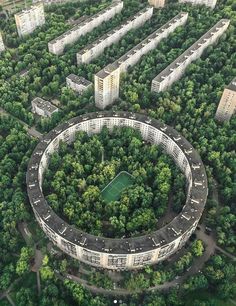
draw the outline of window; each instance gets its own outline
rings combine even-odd
[[[85,249],[83,249],[82,259],[83,259],[91,263],[98,264],[100,263],[100,254],[98,253],[92,252]]]
[[[108,260],[108,266],[124,267],[125,267],[127,261],[127,257],[122,256],[121,258],[121,256],[109,255]]]
[[[63,239],[61,239],[61,244],[63,249],[67,252],[73,255],[77,255],[76,248],[77,247],[73,244]]]
[[[138,266],[143,265],[149,263],[153,256],[153,252],[148,252],[150,253],[135,256],[133,260],[133,264],[134,266]]]
[[[161,249],[159,253],[159,258],[163,257],[168,254],[172,253],[173,250],[175,246],[175,243],[173,243],[169,245],[162,248]]]

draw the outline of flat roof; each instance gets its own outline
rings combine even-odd
[[[82,85],[87,87],[93,84],[92,83],[92,82],[89,81],[83,77],[75,75],[76,74],[71,74],[66,77],[75,83],[79,85]]]
[[[27,174],[26,178],[28,195],[31,205],[37,213],[53,231],[70,242],[81,246],[92,251],[120,254],[137,253],[154,250],[159,246],[166,246],[171,243],[191,228],[200,218],[204,209],[208,193],[207,182],[207,178],[204,166],[198,153],[187,140],[171,127],[155,119],[151,119],[143,114],[135,114],[121,111],[117,112],[109,111],[91,113],[70,119],[70,120],[61,124],[44,136],[35,149],[28,164]],[[171,222],[162,228],[149,234],[133,238],[115,239],[95,236],[82,231],[68,224],[57,215],[47,203],[42,192],[39,181],[39,167],[42,156],[47,151],[47,147],[60,135],[66,130],[76,124],[100,118],[107,121],[114,118],[125,119],[127,118],[147,125],[156,129],[160,130],[176,143],[184,154],[190,166],[192,178],[192,186],[189,191],[185,204],[179,215],[174,218]]]
[[[160,82],[165,78],[168,76],[178,67],[189,57],[196,51],[200,48],[202,44],[203,44],[215,34],[214,32],[225,25],[225,23],[230,23],[230,20],[226,19],[222,19],[219,21],[209,30],[199,39],[190,47],[185,51],[175,60],[162,71],[153,79],[153,81]]]
[[[182,18],[184,16],[188,15],[188,13],[182,12],[179,13],[179,14],[174,17],[165,24],[156,30],[151,34],[148,36],[138,44],[122,56],[117,60],[111,64],[110,64],[101,70],[96,74],[97,77],[102,78],[106,77],[109,73],[106,73],[106,70],[111,69],[115,70],[116,69],[131,56],[137,52],[137,51],[142,49],[147,44],[154,39],[161,33],[167,29],[175,22]],[[105,74],[104,72],[105,70]]]
[[[51,45],[58,42],[58,41],[63,39],[69,35],[73,32],[79,30],[79,28],[83,26],[88,23],[89,23],[94,19],[102,15],[109,10],[117,6],[119,6],[122,1],[118,1],[120,2],[114,2],[110,5],[104,9],[93,15],[83,19],[81,17],[81,21],[78,20],[78,24],[77,24],[73,27],[62,34],[54,39],[48,42],[51,44]]]
[[[28,8],[27,9],[23,9],[23,10],[15,14],[14,16],[18,17],[22,17],[25,13],[26,14],[35,9],[38,7],[43,7],[43,3],[39,2],[36,3],[32,5]]]
[[[118,32],[129,23],[136,19],[137,18],[141,15],[148,11],[149,10],[154,8],[150,6],[148,6],[138,12],[134,16],[130,17],[126,20],[120,25],[118,26],[114,29],[106,33],[102,36],[100,37],[92,43],[91,43],[86,46],[80,51],[76,54],[81,54],[81,55],[87,52],[89,51],[87,50],[94,48],[105,40],[110,36],[115,33]]]
[[[232,91],[236,91],[236,77],[235,77],[226,88],[232,90]]]
[[[51,113],[59,109],[56,107],[48,101],[43,99],[39,97],[37,97],[33,99],[31,103],[34,104],[36,104],[38,108],[39,108],[46,111],[51,112]]]

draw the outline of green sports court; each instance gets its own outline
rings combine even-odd
[[[112,201],[116,201],[119,200],[121,193],[124,189],[125,188],[133,184],[134,179],[128,172],[124,171],[122,171],[103,189],[101,193],[102,193],[103,199],[108,203]]]

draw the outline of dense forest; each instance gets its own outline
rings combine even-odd
[[[113,304],[113,298],[92,295],[80,285],[68,280],[63,281],[56,278],[55,269],[63,273],[68,269],[78,269],[79,265],[66,256],[58,257],[48,252],[47,241],[35,222],[27,197],[25,185],[25,174],[28,160],[37,142],[15,118],[19,119],[45,133],[60,122],[81,114],[95,110],[93,90],[79,96],[65,86],[65,79],[71,72],[93,81],[93,75],[109,63],[117,59],[147,36],[181,11],[190,12],[186,26],[179,28],[166,39],[162,41],[156,49],[146,55],[122,77],[119,101],[111,108],[145,113],[172,126],[188,139],[199,152],[207,169],[209,184],[209,196],[203,222],[213,229],[217,244],[235,256],[236,248],[236,184],[235,180],[236,166],[236,117],[225,123],[216,122],[214,117],[223,89],[236,76],[236,5],[234,0],[219,0],[214,11],[202,6],[181,5],[172,0],[164,9],[154,11],[154,17],[142,27],[128,33],[116,44],[106,49],[102,55],[90,64],[77,66],[75,53],[124,21],[146,5],[147,1],[124,0],[125,9],[111,20],[101,25],[83,37],[75,44],[66,48],[66,53],[58,57],[48,52],[47,43],[71,27],[71,21],[85,15],[91,15],[106,7],[111,1],[89,1],[46,6],[46,24],[25,38],[18,38],[13,15],[8,19],[0,18],[0,27],[7,50],[0,55],[0,106],[12,116],[0,116],[0,294],[12,285],[11,296],[17,305],[88,305],[109,306]],[[93,233],[102,234],[101,217],[108,205],[100,201],[96,211],[90,212],[85,204],[82,211],[77,212],[80,192],[84,192],[83,200],[86,205],[86,191],[95,185],[102,189],[115,174],[126,167],[126,157],[131,155],[128,171],[136,176],[135,183],[122,196],[128,195],[131,199],[135,192],[152,205],[150,220],[154,223],[165,213],[171,188],[175,197],[173,209],[178,212],[184,202],[184,179],[166,156],[158,150],[140,142],[139,135],[129,130],[132,140],[121,150],[112,150],[113,146],[125,144],[126,139],[119,138],[120,143],[116,144],[117,138],[103,130],[104,137],[95,136],[91,138],[79,134],[73,148],[62,145],[59,154],[53,156],[45,181],[45,188],[48,192],[48,200],[54,209],[60,211],[72,223],[76,223],[77,213],[83,213],[83,220],[78,225]],[[229,299],[236,299],[236,274],[235,263],[223,255],[216,253],[206,264],[200,273],[186,279],[180,288],[171,289],[167,294],[157,291],[122,299],[122,305],[168,306],[183,305],[200,306],[231,305]],[[182,79],[174,84],[168,91],[158,94],[150,92],[151,80],[221,18],[230,18],[232,24],[215,46],[209,47],[201,58],[190,65]],[[130,290],[143,289],[169,281],[187,271],[197,258],[201,257],[205,246],[198,240],[194,240],[183,255],[172,265],[161,264],[124,277],[124,286]],[[126,214],[143,213],[133,207],[127,211],[127,205],[121,207],[123,197],[106,214],[107,221],[114,216],[110,221],[110,235],[136,234],[146,230],[144,217],[139,224],[122,218]],[[30,102],[36,95],[50,100],[57,99],[60,103],[60,111],[50,119],[35,118],[30,109]],[[36,286],[36,274],[31,271],[36,246],[41,248],[44,258],[40,272],[42,289],[39,299]],[[91,284],[111,289],[113,285],[108,276],[96,271],[88,278]],[[33,242],[26,243],[18,229],[22,221],[28,222],[33,235]],[[101,157],[100,146],[106,146],[104,166],[100,170],[98,161]],[[6,299],[0,299],[0,305],[10,305]],[[67,179],[74,179],[75,185],[69,187]],[[150,179],[151,173],[158,179],[156,183]],[[91,156],[79,154],[88,151],[88,143]],[[130,232],[126,232],[128,223],[135,223],[131,225]],[[72,195],[62,201],[67,191]],[[219,195],[218,200],[214,195],[216,187]],[[153,168],[154,159],[158,161]],[[85,183],[83,178],[86,173]]]
[[[185,201],[185,180],[183,175],[171,159],[156,146],[144,143],[140,133],[131,128],[115,128],[111,134],[105,127],[100,134],[90,137],[84,132],[77,133],[75,141],[71,147],[62,142],[59,152],[52,155],[49,166],[44,179],[44,189],[48,202],[55,211],[63,215],[68,221],[81,229],[96,235],[100,235],[112,237],[118,237],[142,234],[155,230],[157,221],[167,210],[172,185],[176,187],[171,193],[171,205],[175,202],[174,209],[179,212]],[[122,171],[127,171],[134,179],[133,184],[122,191],[120,199],[106,203],[101,192],[112,179]]]

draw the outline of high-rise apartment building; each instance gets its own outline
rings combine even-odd
[[[77,63],[78,65],[82,63],[89,63],[101,54],[103,53],[104,49],[117,42],[129,31],[133,29],[137,28],[143,25],[146,21],[152,17],[153,11],[153,7],[146,7],[135,15],[127,20],[121,25],[114,29],[110,31],[101,37],[91,44],[87,46],[78,53],[77,54]]]
[[[214,9],[214,8],[216,4],[217,0],[179,0],[179,3],[192,3],[194,5],[205,5],[213,9]]]
[[[18,34],[21,37],[31,33],[39,26],[42,26],[45,22],[44,7],[42,3],[38,3],[36,4],[31,6],[31,7],[16,14],[15,15],[15,20],[17,28]]]
[[[148,53],[148,52],[157,47],[161,40],[165,38],[179,26],[184,25],[186,22],[188,17],[188,13],[180,13],[163,26],[154,32],[141,42],[116,61],[114,63],[110,64],[96,74],[94,79],[95,85],[95,103],[98,108],[103,109],[107,106],[111,104],[119,97],[119,93],[120,73],[126,72],[128,68],[136,64],[144,54]]]
[[[231,116],[235,114],[236,112],[236,76],[229,85],[225,88],[218,106],[215,118],[220,121],[226,121],[230,120]]]
[[[58,55],[62,54],[66,45],[75,43],[80,37],[90,32],[95,28],[101,24],[103,22],[107,21],[112,18],[117,14],[120,13],[123,7],[123,2],[121,1],[117,1],[113,3],[110,6],[94,15],[90,17],[86,18],[86,20],[82,21],[75,26],[58,37],[49,42],[48,45],[49,52]]]
[[[149,4],[155,7],[156,8],[161,8],[165,6],[165,0],[148,0]]]
[[[189,64],[201,57],[202,54],[206,48],[216,42],[221,35],[226,31],[231,21],[227,19],[223,19],[218,22],[205,34],[189,48],[183,53],[179,57],[160,73],[152,80],[152,84],[151,91],[160,92],[165,90],[170,87],[173,83],[181,78]]]
[[[0,32],[0,53],[5,50],[4,42],[3,41],[2,35]]]

